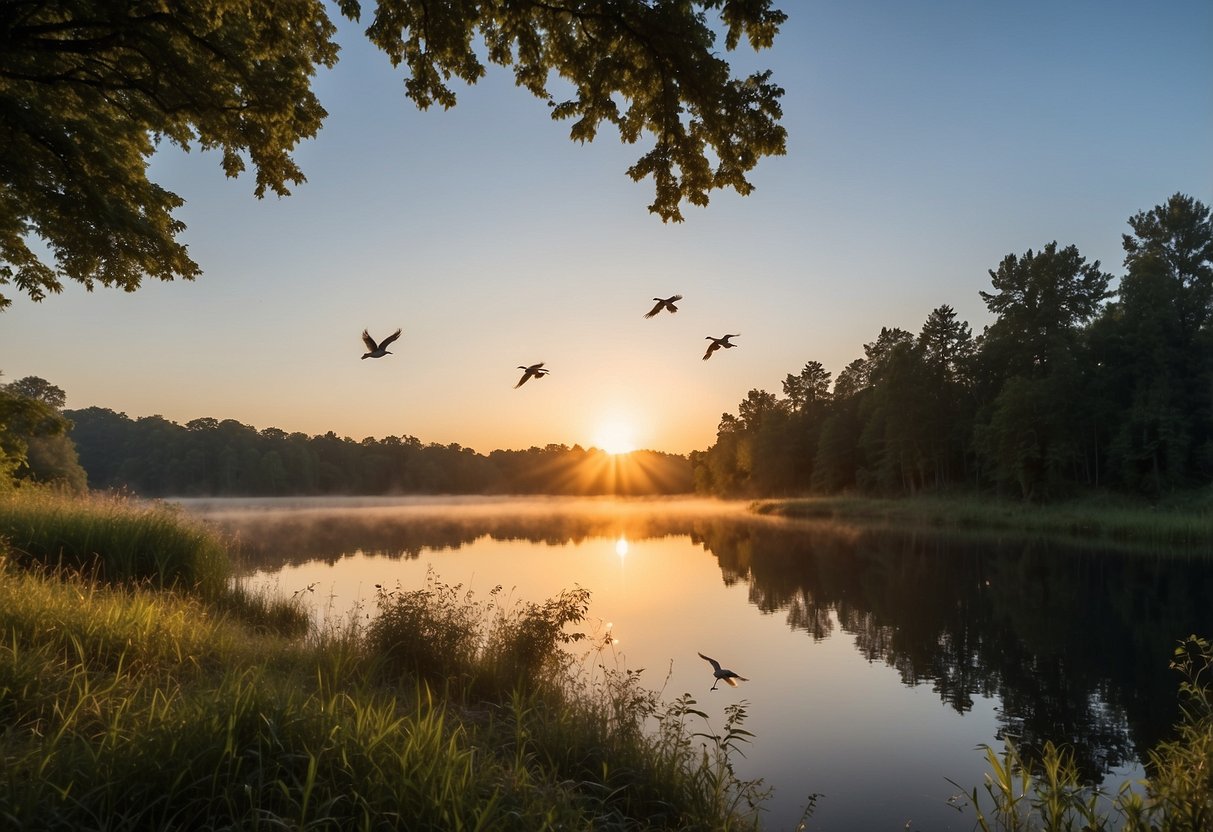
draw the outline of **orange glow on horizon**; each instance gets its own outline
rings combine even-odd
[[[613,456],[625,455],[637,449],[634,431],[625,422],[618,420],[614,420],[600,425],[595,435],[593,446]]]

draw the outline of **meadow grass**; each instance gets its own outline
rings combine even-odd
[[[757,501],[751,508],[759,514],[797,518],[862,521],[869,524],[904,527],[924,526],[955,531],[976,530],[997,530],[1061,536],[1075,539],[1166,546],[1197,547],[1213,543],[1213,489],[1151,504],[1115,495],[1101,494],[1050,504],[1033,504],[973,495],[930,494],[906,498],[886,499],[851,496],[839,496]]]
[[[509,830],[566,829],[754,829],[761,784],[736,779],[729,757],[746,737],[741,708],[718,733],[689,698],[666,706],[628,672],[591,681],[578,673],[566,647],[582,640],[574,629],[584,616],[589,594],[579,589],[542,603],[503,605],[494,593],[482,600],[432,579],[422,592],[381,591],[375,625],[306,630],[277,602],[171,577],[173,570],[116,581],[103,541],[130,547],[131,524],[181,521],[186,536],[198,533],[190,520],[132,504],[83,502],[84,520],[37,495],[35,507],[6,506],[8,529],[27,516],[46,526],[62,521],[69,533],[43,527],[23,540],[87,539],[85,569],[67,569],[66,544],[39,559],[9,544],[0,560],[0,828],[131,830],[154,828]],[[124,531],[107,535],[101,517],[111,517]]]
[[[22,489],[0,495],[0,539],[7,542],[9,557],[20,563],[78,570],[110,581],[148,581],[159,587],[182,587],[214,598],[227,590],[231,569],[227,547],[215,533],[179,509],[164,503],[149,503],[116,496],[93,495],[81,498],[46,490]]]

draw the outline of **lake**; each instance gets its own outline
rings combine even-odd
[[[589,630],[618,640],[598,660],[635,670],[668,701],[688,691],[719,730],[727,705],[745,700],[753,740],[737,767],[741,777],[760,777],[775,790],[763,814],[766,829],[795,829],[811,794],[820,794],[809,827],[816,830],[972,830],[975,816],[949,806],[951,796],[980,784],[986,768],[977,746],[1011,736],[1027,750],[1051,741],[1072,746],[1083,772],[1110,785],[1141,776],[1140,760],[1177,719],[1178,676],[1166,666],[1175,645],[1190,633],[1213,635],[1213,559],[1170,553],[1139,553],[1002,534],[968,536],[870,529],[860,525],[754,517],[739,503],[687,500],[452,498],[182,500],[183,506],[238,537],[243,581],[309,600],[318,622],[374,614],[375,586],[423,587],[430,570],[446,583],[461,583],[484,599],[496,584],[517,601],[541,601],[577,584],[592,591]],[[712,670],[696,653],[706,653],[751,681],[711,691]]]

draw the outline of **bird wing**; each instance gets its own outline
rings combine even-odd
[[[701,653],[698,653],[699,656],[708,662],[712,665],[715,671],[719,671],[721,669],[719,663],[715,660]]]
[[[385,348],[400,337],[402,333],[402,329],[398,328],[395,332],[383,340],[379,346],[381,348]]]
[[[720,344],[714,340],[713,343],[709,345],[704,355],[702,360],[708,360],[714,351],[720,348]]]
[[[526,382],[530,378],[532,374],[531,370],[527,369],[519,380],[514,387],[516,389]]]
[[[672,304],[683,299],[683,295],[677,294],[665,300],[666,304],[670,304],[672,309]]]
[[[666,302],[659,300],[650,311],[643,316],[646,318],[650,318],[654,316],[659,313]]]
[[[731,676],[725,678],[726,683],[733,687],[737,687],[737,682],[735,678]]]
[[[545,362],[539,362],[539,363],[532,365],[528,368],[528,371],[533,372],[537,371],[544,366]]]
[[[377,350],[378,346],[370,335],[368,331],[364,329],[361,337],[368,350],[373,351]]]

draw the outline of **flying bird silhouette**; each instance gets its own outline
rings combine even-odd
[[[729,342],[729,338],[740,337],[740,334],[727,334],[720,338],[715,338],[711,336],[705,336],[705,339],[713,341],[711,342],[701,360],[708,360],[715,351],[721,348],[732,348],[738,345]]]
[[[519,381],[514,385],[515,389],[519,387],[526,382],[532,377],[541,378],[552,371],[549,369],[544,369],[544,362],[540,362],[529,367],[520,365],[517,367],[525,371]]]
[[[677,294],[665,299],[654,297],[653,300],[657,302],[650,311],[643,316],[647,319],[653,317],[661,311],[665,309],[672,313],[676,313],[678,310],[675,303],[684,297],[681,295]]]
[[[717,685],[720,681],[724,681],[732,687],[737,687],[737,680],[744,681],[750,681],[746,678],[740,676],[732,670],[722,668],[720,664],[716,660],[701,653],[697,654],[712,665],[715,679],[714,683],[711,690],[715,690]]]
[[[385,348],[401,336],[402,331],[399,327],[394,333],[387,337],[381,342],[377,344],[365,328],[362,334],[362,339],[367,348],[368,352],[363,355],[361,359],[372,358],[380,358],[392,353]]]

